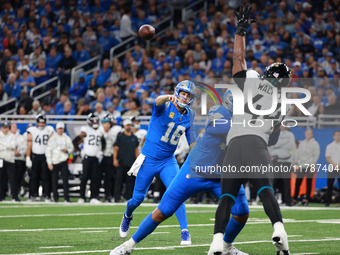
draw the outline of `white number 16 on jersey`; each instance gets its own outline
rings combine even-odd
[[[184,126],[179,125],[176,129],[172,135],[171,139],[170,140],[170,144],[175,145],[177,145],[179,141],[179,137],[185,132],[186,128]],[[165,134],[161,137],[161,141],[165,142],[166,144],[169,140],[169,136],[171,132],[175,125],[175,122],[171,122],[168,124],[168,128]]]

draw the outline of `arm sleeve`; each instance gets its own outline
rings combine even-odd
[[[235,82],[242,91],[243,91],[244,87],[244,84],[246,79],[246,75],[247,71],[246,70],[242,70],[244,71],[241,71],[233,75],[233,78]]]
[[[153,114],[157,116],[160,116],[167,107],[169,107],[170,102],[166,102],[165,104],[158,106],[156,104],[154,100],[154,103],[153,103],[151,111],[152,113]]]
[[[330,143],[328,146],[327,144],[325,155],[327,157],[331,157],[331,148]]]
[[[114,146],[116,146],[120,147],[120,144],[121,136],[119,133],[115,142]]]
[[[53,138],[49,139],[48,144],[46,148],[45,154],[46,158],[47,165],[48,164],[52,164],[52,148],[54,147],[53,144],[53,139],[51,139]]]

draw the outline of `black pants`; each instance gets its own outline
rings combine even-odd
[[[284,203],[289,205],[292,203],[291,194],[291,187],[290,183],[291,177],[291,173],[289,172],[287,173],[278,173],[278,176],[274,178],[273,186],[275,191],[277,188],[281,191],[282,195],[282,199]],[[289,168],[291,168],[291,163],[289,162],[275,162],[274,166],[281,166]]]
[[[4,200],[5,199],[7,184],[7,180],[9,180],[11,191],[12,200],[13,199],[18,199],[18,192],[17,185],[15,168],[15,164],[7,161],[3,160],[3,165],[0,169],[0,200]]]
[[[21,160],[15,160],[16,179],[18,195],[20,193],[21,185],[26,169],[25,161]]]
[[[314,174],[315,173],[308,172],[304,173],[304,171],[307,169],[302,169],[303,172],[298,172],[297,175],[295,187],[294,199],[298,200],[298,195],[299,193],[301,184],[303,180],[304,176],[306,176],[307,180],[307,192],[306,196],[308,201],[310,201],[310,195],[312,188],[312,182]]]
[[[85,156],[84,160],[83,161],[83,172],[81,177],[80,190],[80,197],[84,199],[85,200],[86,199],[85,194],[86,185],[88,180],[92,181],[91,182],[90,186],[91,196],[90,198],[98,198],[99,194],[99,188],[98,181],[101,177],[101,172],[99,168],[99,162],[97,157],[95,157]]]
[[[279,206],[272,190],[272,175],[268,173],[264,174],[259,174],[256,176],[251,176],[255,173],[240,173],[245,167],[269,165],[271,164],[270,157],[267,147],[267,145],[263,139],[254,135],[247,135],[234,138],[229,142],[226,155],[224,159],[223,166],[231,166],[238,172],[237,175],[224,171],[222,172],[221,185],[221,199],[215,215],[215,228],[214,233],[224,233],[226,227],[230,217],[232,207],[238,194],[241,185],[248,180],[252,183],[262,202],[265,211],[273,224],[279,221],[282,222],[282,217]]]
[[[63,181],[63,183],[64,197],[65,201],[69,201],[69,182],[68,184],[69,171],[67,163],[67,161],[65,161],[58,164],[53,164],[52,177],[52,185],[53,197],[55,202],[58,202],[59,196],[58,191],[58,187],[59,173],[61,173],[61,177]]]
[[[48,169],[45,155],[32,154],[32,175],[30,181],[30,197],[36,197],[40,194],[38,194],[38,190],[40,183],[41,180],[42,182],[43,192],[43,196],[49,198],[50,200],[51,196],[51,187],[52,175],[50,170]]]
[[[327,184],[326,202],[328,204],[332,203],[332,194],[334,185],[334,181],[337,177],[338,183],[340,186],[340,175],[335,172],[330,173],[329,171],[328,175]]]
[[[103,157],[103,159],[101,165],[102,172],[104,175],[104,180],[105,198],[106,200],[111,199],[113,195],[114,181],[115,181],[116,169],[113,165],[113,157],[111,156],[109,157]]]
[[[115,202],[119,202],[121,198],[122,193],[123,183],[125,183],[125,188],[124,197],[127,201],[128,200],[133,197],[132,196],[134,187],[135,180],[135,176],[128,176],[127,173],[129,171],[130,167],[123,166],[119,166],[116,170],[115,188],[114,192],[114,196]]]

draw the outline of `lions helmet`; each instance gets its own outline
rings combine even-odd
[[[45,123],[46,125],[47,119],[45,114],[41,114],[41,113],[37,115],[36,118],[36,123]]]
[[[98,129],[99,127],[99,121],[100,123],[99,117],[95,115],[92,113],[91,112],[88,116],[87,121],[88,125],[92,127],[94,129]]]
[[[186,104],[185,104],[181,102],[177,102],[177,103],[180,107],[184,108],[192,103],[195,99],[197,95],[197,90],[196,86],[193,82],[188,80],[181,81],[183,82],[178,83],[175,89],[175,96],[179,99],[183,98],[183,97],[179,95],[180,91],[184,91],[190,93],[190,99],[188,103]]]
[[[292,76],[291,72],[289,68],[286,64],[277,62],[272,64],[266,68],[263,74],[262,79],[268,80],[272,85],[279,88],[283,87],[287,87],[290,83],[291,77]]]
[[[232,94],[230,90],[229,90],[224,93],[224,94],[222,103],[224,107],[226,107],[232,114],[233,110],[233,98]]]

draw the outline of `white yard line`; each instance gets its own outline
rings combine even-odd
[[[67,216],[69,217],[78,216],[82,216],[101,215],[123,215],[123,212],[111,212],[103,213],[98,212],[94,213],[80,213],[60,214],[44,214],[24,215],[10,215],[0,216],[0,218],[17,218],[36,217],[63,217]],[[207,213],[215,213],[215,211],[206,211],[194,210],[188,210],[186,211],[188,214]],[[148,214],[151,212],[134,212],[134,214]]]
[[[71,248],[75,246],[49,246],[47,247],[38,247],[41,249],[50,249],[65,248]]]
[[[158,234],[170,234],[170,232],[152,232],[151,234],[153,235]]]
[[[30,232],[51,231],[67,231],[74,230],[72,231],[85,230],[116,230],[120,228],[118,227],[91,227],[87,228],[57,228],[35,229],[0,229],[0,232]],[[311,223],[330,224],[334,224],[340,223],[340,219],[315,220],[302,220],[288,219],[284,219],[284,223],[286,224],[291,223]],[[190,224],[187,226],[192,227],[201,227],[214,226],[214,224],[210,223],[207,224]],[[248,222],[246,223],[252,225],[261,224],[268,224],[271,222],[268,220],[264,220],[262,221]],[[171,228],[180,227],[179,225],[161,225],[156,228]],[[132,226],[129,228],[135,229],[139,228],[138,227],[138,226]]]
[[[97,230],[95,231],[81,231],[81,233],[98,233],[109,232],[107,231],[101,230]]]
[[[92,251],[94,250],[90,251],[80,251],[60,252],[56,252],[36,253],[31,253],[11,254],[14,255],[48,255],[67,254],[72,254],[93,253],[99,253],[110,252],[110,250],[98,250]],[[176,246],[156,247],[136,248],[134,249],[137,250],[171,250],[177,248],[181,248],[202,247],[208,247],[211,245],[209,244],[198,244],[200,245],[180,246]],[[326,239],[322,239],[302,240],[292,240],[289,242],[315,242],[336,241],[340,241],[340,238],[328,238]],[[268,243],[271,243],[271,241],[265,240],[261,240],[259,241],[234,242],[235,245],[246,244]],[[319,254],[317,253],[296,253],[299,254]],[[4,254],[0,254],[1,255],[6,255]]]

